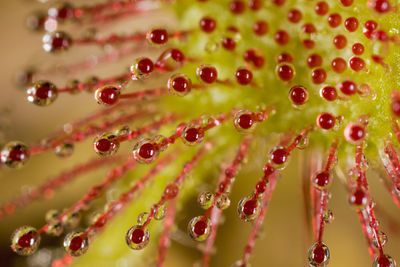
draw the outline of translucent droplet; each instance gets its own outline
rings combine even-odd
[[[303,138],[301,138],[299,142],[296,144],[296,148],[302,150],[306,149],[308,147],[309,143],[309,138],[307,136],[303,136]]]
[[[88,250],[89,246],[89,240],[86,234],[81,232],[72,232],[68,234],[67,234],[65,238],[63,243],[65,251],[70,255],[76,257],[83,255]]]
[[[234,125],[236,129],[237,130],[242,133],[247,133],[253,131],[255,128],[256,122],[252,112],[247,110],[241,110],[237,112],[236,112],[234,116]]]
[[[57,32],[50,32],[44,35],[42,39],[43,44],[43,48],[46,52],[50,52],[55,53],[62,52],[68,50],[72,43],[72,39],[71,38],[67,33],[59,31],[55,31]]]
[[[238,204],[238,212],[239,218],[243,221],[248,222],[252,221],[256,218],[258,217],[260,210],[260,203],[258,199],[254,199],[250,197],[244,197]]]
[[[216,53],[219,49],[220,47],[219,42],[213,41],[215,40],[212,40],[208,41],[205,45],[205,51],[208,53],[213,54],[211,53]]]
[[[70,228],[75,228],[79,223],[81,219],[79,212],[73,212],[66,214],[62,219],[62,223],[65,227]]]
[[[283,169],[287,166],[289,159],[289,153],[285,148],[281,146],[277,146],[270,151],[270,163],[274,168],[279,169]]]
[[[58,95],[57,88],[53,83],[46,81],[38,81],[33,84],[26,92],[28,101],[35,104],[39,106],[47,106],[54,102],[57,98]]]
[[[82,88],[88,92],[88,93],[92,93],[93,90],[97,88],[98,85],[100,80],[97,76],[90,76],[86,78],[83,84],[84,84],[84,88]]]
[[[1,160],[2,163],[11,168],[19,168],[26,164],[30,156],[29,148],[24,144],[20,142],[14,141],[6,144],[3,148],[0,154]]]
[[[192,87],[192,83],[189,77],[185,74],[177,73],[178,74],[173,74],[168,80],[167,86],[169,90],[170,93],[177,96],[181,96],[181,97],[186,95],[191,91]]]
[[[139,214],[137,218],[137,222],[139,225],[143,225],[147,220],[149,216],[149,213],[147,212],[143,212]]]
[[[165,218],[166,214],[166,208],[165,204],[161,204],[163,205],[153,205],[152,210],[153,208],[154,219],[159,220],[161,220]]]
[[[126,242],[128,246],[132,249],[136,250],[140,250],[147,246],[149,242],[150,234],[148,230],[140,225],[136,225],[136,226],[131,227],[128,231],[126,235]]]
[[[112,85],[104,85],[96,90],[95,93],[95,99],[97,102],[99,104],[107,106],[113,105],[117,103],[119,99],[120,92],[120,88]]]
[[[378,255],[375,259],[372,265],[374,267],[396,267],[396,263],[392,257],[388,255]]]
[[[63,232],[63,227],[61,222],[54,220],[49,222],[48,223],[47,229],[46,233],[53,236],[60,236]]]
[[[384,232],[380,231],[378,231],[378,233],[380,244],[383,248],[384,247],[387,241],[387,236]],[[374,236],[373,241],[374,246],[378,248],[379,247],[379,243],[376,237],[375,238]]]
[[[14,231],[14,232],[11,237],[11,246],[12,250],[20,255],[24,255],[24,256],[33,254],[37,249],[39,245],[40,241],[40,236],[35,228],[28,226],[23,226]]]
[[[63,143],[55,147],[54,151],[56,155],[62,158],[68,157],[72,155],[74,150],[74,145],[73,143],[65,142],[67,143]]]
[[[364,209],[367,205],[369,201],[368,195],[367,194],[363,188],[359,187],[357,188],[355,188],[350,194],[349,199],[349,203],[355,207],[353,208],[360,209]]]
[[[329,186],[331,181],[331,177],[330,173],[326,171],[323,171],[316,174],[313,179],[313,183],[314,187],[319,188],[317,189],[323,190],[327,189]]]
[[[334,219],[334,215],[332,211],[330,210],[326,210],[323,215],[323,218],[324,222],[328,224],[328,223],[332,223]]]
[[[133,150],[133,155],[136,161],[140,163],[146,163],[146,164],[150,163],[154,161],[158,158],[159,153],[159,149],[157,145],[153,140],[147,138],[143,138],[138,142],[137,142]]]
[[[208,209],[214,202],[214,194],[210,192],[204,192],[199,195],[198,200],[199,205],[204,209]]]
[[[130,133],[131,132],[129,126],[125,125],[118,127],[114,132],[115,135],[119,137],[128,136]]]
[[[308,252],[308,259],[310,266],[315,267],[324,267],[328,265],[330,257],[330,252],[327,246],[323,243],[315,242],[310,248]]]
[[[184,63],[185,57],[185,56],[180,50],[176,49],[167,49],[160,55],[155,64],[155,66],[158,70],[165,71],[173,71],[178,69],[181,68]]]
[[[106,221],[106,219],[102,220],[100,219],[103,217],[104,213],[100,212],[94,212],[94,213],[90,215],[89,221],[90,225],[95,225],[97,227],[102,227]]]
[[[199,143],[201,143],[204,138],[204,131],[200,128],[192,124],[188,124],[184,129],[181,134],[182,141],[186,144],[189,145],[195,145]]]
[[[216,205],[218,208],[223,210],[228,208],[230,205],[230,200],[227,194],[226,193],[222,193],[224,194],[219,195],[216,200]]]
[[[206,239],[207,239],[211,232],[211,222],[208,218],[201,216],[199,216],[194,218],[189,222],[188,227],[188,231],[191,238],[196,241],[202,241]]]
[[[69,93],[73,95],[75,95],[81,92],[80,88],[79,90],[80,82],[81,81],[74,79],[73,80],[69,80],[66,85],[66,87],[70,89]]]
[[[148,78],[150,75],[152,71],[153,73],[154,65],[153,63],[149,58],[141,57],[137,59],[136,59],[134,63],[131,65],[130,70],[132,76],[132,80],[139,80]]]
[[[46,222],[52,222],[50,221],[58,220],[58,218],[60,214],[61,213],[57,210],[55,209],[51,209],[46,212],[45,217]]]
[[[109,156],[114,154],[118,151],[120,144],[120,143],[116,135],[112,134],[103,134],[95,138],[93,145],[94,149],[96,153],[102,156]]]

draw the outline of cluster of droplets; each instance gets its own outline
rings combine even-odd
[[[367,127],[369,118],[363,115],[356,121],[351,121],[342,114],[334,114],[334,112],[344,112],[340,109],[330,109],[325,103],[350,105],[355,95],[368,101],[376,99],[376,91],[369,85],[371,78],[359,84],[359,78],[370,74],[374,62],[389,69],[385,62],[389,49],[398,37],[385,31],[374,19],[363,22],[360,18],[348,16],[348,12],[337,13],[333,7],[347,8],[357,4],[350,0],[341,0],[339,5],[320,0],[312,8],[313,15],[333,31],[326,31],[318,24],[305,21],[310,14],[294,6],[287,10],[285,20],[299,32],[298,37],[291,34],[290,29],[275,28],[274,24],[261,17],[250,23],[250,31],[263,46],[268,37],[276,44],[277,52],[272,73],[278,81],[289,89],[285,96],[296,111],[304,110],[305,114],[315,106],[318,113],[312,127],[308,127],[288,145],[284,141],[270,151],[264,170],[264,176],[257,182],[252,193],[238,201],[237,210],[240,220],[250,223],[259,219],[265,207],[264,199],[273,191],[274,175],[286,167],[293,149],[304,149],[308,144],[308,132],[318,128],[328,135],[342,131],[344,139],[351,145],[363,146],[369,137]],[[94,17],[110,7],[106,4],[91,8],[79,8],[67,3],[57,8],[51,8],[46,15],[37,13],[29,18],[29,26],[35,29],[44,29],[48,31],[43,38],[43,47],[46,52],[57,53],[67,51],[73,46],[86,45],[111,45],[146,42],[152,47],[163,50],[155,61],[148,57],[137,57],[130,66],[128,73],[105,79],[90,77],[83,82],[71,79],[64,88],[57,88],[52,82],[40,80],[32,83],[27,91],[27,100],[39,106],[47,106],[55,101],[61,93],[67,92],[73,94],[83,91],[93,92],[96,102],[109,108],[117,107],[130,99],[140,100],[147,96],[157,97],[165,92],[181,97],[188,95],[194,89],[211,89],[218,86],[235,87],[245,90],[258,90],[266,87],[261,70],[269,67],[268,54],[261,49],[250,47],[251,41],[243,47],[242,27],[229,24],[216,43],[213,36],[224,25],[223,20],[211,15],[203,15],[198,22],[198,28],[177,32],[168,31],[164,28],[154,28],[144,33],[121,35],[113,34],[103,38],[92,35],[81,38],[74,38],[57,28],[66,21],[79,21],[86,17]],[[232,116],[234,128],[244,134],[253,132],[255,127],[278,109],[272,107],[264,110],[233,109],[229,115],[207,116],[178,125],[171,136],[140,137],[133,148],[133,158],[139,163],[151,164],[179,138],[186,145],[194,146],[203,142],[206,131],[221,124],[228,116]],[[230,206],[230,190],[245,153],[239,153],[231,168],[225,169],[225,178],[218,185],[216,192],[204,192],[199,195],[198,202],[207,213],[193,218],[188,225],[188,233],[193,240],[203,241],[209,238],[213,228],[210,217],[212,209],[224,210]],[[161,220],[166,216],[166,202],[177,197],[181,180],[166,185],[160,201],[152,206],[150,211],[139,214],[136,225],[131,227],[126,234],[126,242],[131,249],[140,250],[147,246],[151,237],[147,227],[152,219]],[[182,53],[191,50],[166,47],[171,39],[189,38],[201,34],[209,39],[204,48],[207,54],[214,54],[221,48],[233,55],[235,59],[241,56],[244,66],[234,67],[234,71],[227,78],[221,62],[204,63],[198,53]],[[101,156],[110,156],[117,153],[121,142],[138,137],[143,133],[152,130],[147,128],[135,131],[124,126],[111,133],[98,132],[93,144],[94,151]],[[12,237],[12,249],[21,255],[29,255],[37,249],[42,231],[26,226],[16,230]],[[288,4],[283,0],[273,0],[270,7],[263,0],[231,0],[226,7],[233,18],[244,15],[249,11],[255,14],[267,8],[285,10],[280,8]],[[9,167],[16,168],[23,166],[32,154],[40,152],[19,142],[11,142],[4,147],[1,153],[1,162]],[[46,233],[59,236],[65,228],[73,228],[77,213],[60,214],[55,211],[47,216]],[[83,255],[89,248],[89,232],[70,232],[64,239],[65,252],[73,256]],[[312,176],[312,185],[321,199],[327,201],[327,191],[332,181],[331,165],[337,161],[336,155],[328,159],[328,167]],[[359,183],[350,188],[349,201],[359,212],[371,210],[371,198],[366,186]],[[168,73],[169,77],[160,90],[125,93],[128,86],[148,79],[158,73]],[[308,259],[310,266],[328,266],[331,252],[319,237],[309,250]],[[397,10],[388,0],[368,0],[366,6],[377,16]],[[318,43],[320,35],[324,35],[340,56],[332,58],[324,56]],[[296,55],[285,51],[297,38],[307,55],[305,62],[300,63]],[[70,156],[74,149],[73,141],[57,143],[54,149],[56,154],[62,157]],[[395,266],[393,259],[380,251],[372,265],[381,267]],[[391,114],[396,118],[400,117],[400,97],[396,90],[391,93]],[[319,215],[320,224],[332,222],[334,214],[325,205]],[[380,250],[385,244],[387,237],[380,230],[372,243]],[[186,64],[196,64],[193,73],[175,72]],[[127,1],[114,6],[115,10],[135,7],[135,2]],[[371,46],[361,38],[349,46],[358,31],[362,31],[363,36],[371,41]],[[360,178],[359,172],[356,167],[352,171],[353,181]],[[319,92],[320,100],[324,103],[315,105],[315,90]],[[104,226],[102,216],[93,225]],[[34,73],[28,72],[25,81],[31,81]],[[309,77],[300,77],[305,68]],[[154,129],[168,123],[155,124]],[[246,260],[242,260],[239,266],[245,266]],[[196,77],[198,82],[192,81],[190,77]],[[330,70],[324,66],[328,62]],[[212,1],[197,0],[204,3]],[[275,30],[270,38],[271,29]]]

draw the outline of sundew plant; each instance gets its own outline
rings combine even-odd
[[[81,196],[74,199],[71,205],[47,211],[42,225],[29,226],[23,221],[16,225],[10,245],[19,261],[29,266],[181,266],[179,260],[188,250],[170,253],[170,247],[177,243],[199,253],[194,266],[221,266],[213,260],[220,257],[229,258],[228,267],[269,266],[270,258],[255,252],[270,205],[274,205],[274,193],[283,180],[300,180],[305,217],[311,231],[305,230],[303,265],[315,267],[328,266],[336,256],[324,233],[334,222],[334,212],[329,203],[333,198],[344,198],[360,223],[359,232],[364,235],[365,244],[359,244],[374,267],[394,267],[400,253],[387,253],[390,243],[381,222],[387,218],[395,229],[400,225],[384,210],[400,208],[400,160],[398,154],[400,142],[400,34],[399,1],[391,0],[127,0],[57,2],[49,0],[35,2],[40,10],[32,10],[26,21],[28,28],[42,37],[41,42],[31,44],[32,49],[40,48],[43,59],[33,62],[17,75],[16,84],[26,90],[25,102],[47,111],[42,119],[54,112],[52,108],[66,99],[84,98],[87,103],[97,102],[98,106],[87,114],[85,108],[71,101],[64,108],[80,114],[76,120],[65,122],[61,113],[54,122],[59,130],[50,132],[35,142],[8,139],[1,151],[1,173],[18,173],[29,165],[39,165],[51,171],[52,165],[33,159],[47,153],[67,163],[74,159],[77,164],[37,183],[0,206],[0,219],[4,220],[37,201],[49,201],[88,173],[96,172],[98,176]],[[375,179],[380,182],[393,206],[381,205],[370,185]],[[231,231],[231,243],[218,243],[219,236],[235,220],[241,221],[244,230]],[[281,266],[290,266],[291,248],[287,248],[286,257],[279,259]],[[332,183],[343,185],[345,194],[332,194]],[[230,255],[230,246],[241,247],[242,254]],[[247,239],[235,240],[238,234],[247,234]],[[301,218],[280,218],[300,223]],[[293,156],[302,163],[292,166]],[[291,168],[297,170],[289,176],[284,174]],[[288,228],[286,238],[294,238]],[[232,210],[237,217],[225,215]],[[232,191],[241,198],[232,198]]]

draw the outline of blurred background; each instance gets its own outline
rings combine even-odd
[[[26,101],[25,88],[18,88],[14,81],[16,73],[30,66],[39,66],[44,69],[50,68],[57,62],[66,62],[75,60],[83,55],[102,53],[100,48],[86,48],[74,52],[73,57],[67,56],[56,57],[46,54],[41,47],[41,38],[43,33],[30,32],[26,27],[26,18],[33,11],[44,8],[34,0],[0,0],[0,31],[2,35],[0,43],[0,86],[2,94],[0,98],[0,144],[13,140],[20,140],[28,144],[34,142],[59,129],[67,122],[78,118],[98,108],[92,95],[84,93],[77,96],[65,95],[48,108],[38,107]],[[297,152],[289,167],[284,172],[270,203],[263,227],[261,237],[257,242],[255,252],[251,262],[253,267],[270,266],[306,266],[307,250],[313,243],[305,209],[302,190],[302,180],[299,174],[304,162]],[[371,266],[372,261],[368,253],[367,248],[356,213],[347,203],[347,193],[344,185],[336,178],[331,189],[332,198],[328,205],[335,215],[334,222],[326,227],[324,239],[331,252],[330,267],[352,266],[357,267]],[[0,220],[0,266],[40,266],[34,260],[26,261],[25,257],[15,255],[11,250],[9,237],[16,228],[23,225],[41,226],[44,222],[44,214],[51,208],[61,209],[73,203],[86,192],[90,185],[102,178],[108,168],[100,169],[66,186],[51,199],[38,201]],[[0,169],[0,204],[8,200],[68,168],[93,156],[90,140],[77,146],[74,156],[66,160],[58,158],[52,153],[46,153],[33,157],[26,168],[19,170]],[[211,266],[220,267],[229,266],[238,259],[242,252],[251,228],[251,224],[241,222],[236,216],[236,203],[243,196],[243,192],[249,192],[260,173],[259,167],[244,172],[237,178],[232,197],[232,205],[225,213],[225,223],[220,227]],[[371,184],[372,193],[377,203],[377,216],[381,224],[380,228],[389,238],[384,251],[400,262],[400,211],[394,204],[374,173],[370,171],[368,178]],[[168,253],[166,266],[182,267],[193,266],[201,257],[200,252],[182,242],[173,241]],[[201,212],[196,203],[196,191],[187,204],[183,205],[177,220],[178,226],[177,233],[186,231],[187,219]],[[133,57],[116,64],[89,71],[85,73],[108,74],[119,73]],[[50,248],[61,247],[61,238],[44,238],[43,246]],[[157,24],[157,20],[144,17],[137,19],[135,25],[150,25]],[[51,79],[56,83],[64,84],[72,75],[59,75]],[[163,14],[159,19],[164,23],[174,23],[170,17]],[[120,23],[114,27],[128,27],[125,21]],[[116,261],[114,266],[126,266]],[[110,31],[112,27],[108,26],[103,30]],[[77,79],[84,75],[77,72]],[[130,32],[136,26],[129,26]],[[85,266],[102,266],[98,264]]]

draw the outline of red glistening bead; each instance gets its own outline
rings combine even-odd
[[[217,24],[215,20],[213,18],[209,17],[203,17],[200,21],[199,23],[200,27],[204,32],[209,33],[213,32],[215,29]]]
[[[323,61],[322,57],[318,54],[311,54],[307,59],[307,65],[311,68],[318,67],[322,65]]]
[[[357,86],[354,82],[350,81],[344,81],[339,84],[339,88],[342,93],[350,96],[356,94],[357,90]]]
[[[327,172],[324,171],[317,174],[314,179],[314,183],[317,187],[321,188],[325,188],[329,185],[330,181],[330,174]]]
[[[237,70],[236,69],[235,75],[237,82],[241,85],[247,85],[251,83],[253,76],[252,72],[249,70],[245,68],[241,68]]]
[[[69,249],[73,251],[77,251],[82,248],[82,245],[84,241],[83,241],[82,237],[78,236],[74,236],[76,237],[72,238],[69,244]]]
[[[201,137],[201,134],[199,128],[197,128],[191,127],[193,128],[185,129],[184,133],[184,139],[190,143],[194,143],[198,141]]]
[[[295,73],[294,69],[291,66],[284,64],[277,66],[277,73],[280,79],[285,82],[290,81],[294,78],[295,74]]]
[[[167,185],[167,186],[164,191],[164,195],[167,199],[171,199],[175,198],[178,194],[179,192],[179,188],[174,184],[171,184]]]
[[[193,231],[196,235],[201,236],[205,234],[207,230],[208,227],[206,222],[203,220],[199,220],[199,221],[195,223]]]
[[[347,39],[344,35],[338,34],[340,35],[335,36],[333,40],[333,43],[337,49],[343,49],[347,44]]]
[[[286,31],[282,30],[278,30],[275,34],[274,37],[275,41],[279,44],[282,45],[286,45],[290,40],[290,36]]]
[[[229,5],[230,11],[235,14],[242,14],[245,10],[246,5],[245,4],[242,0],[234,0],[229,3]]]
[[[142,58],[137,64],[137,68],[141,73],[148,74],[152,72],[154,68],[154,65],[151,59],[147,58]]]
[[[344,130],[344,135],[346,140],[351,143],[356,143],[363,139],[365,136],[365,131],[364,127],[358,124],[351,123],[347,125],[346,126]]]
[[[145,233],[143,229],[137,228],[131,234],[130,239],[133,243],[137,244],[141,244],[145,239]]]
[[[323,16],[327,14],[329,10],[329,5],[324,1],[320,1],[322,2],[318,2],[315,6],[315,11],[317,15]]]
[[[276,62],[279,63],[287,62],[289,63],[293,63],[293,59],[294,60],[292,55],[288,53],[282,52],[284,53],[279,54],[276,59]]]
[[[99,104],[112,105],[116,103],[117,103],[119,96],[119,90],[117,87],[113,86],[105,86],[96,90],[95,95],[95,97],[97,101]]]
[[[265,181],[261,181],[256,184],[256,189],[258,193],[264,193],[266,189],[267,186]]]
[[[340,0],[343,6],[347,7],[352,5],[354,0]]]
[[[387,0],[369,0],[368,2],[371,7],[372,8],[379,13],[386,13],[390,11],[391,10],[391,6],[389,1]]]
[[[273,3],[277,6],[281,6],[285,4],[286,2],[286,0],[272,0],[272,4]]]
[[[297,9],[292,9],[290,10],[289,11],[287,17],[290,22],[294,23],[298,23],[302,19],[302,15],[301,11],[300,11]]]
[[[321,90],[321,96],[328,101],[333,101],[337,99],[337,91],[335,87],[329,86],[324,86]]]
[[[250,216],[256,213],[258,209],[258,204],[257,200],[250,199],[246,201],[243,206],[243,213],[248,216]]]
[[[305,23],[307,24],[302,25],[301,30],[305,33],[309,34],[317,32],[316,31],[316,29],[314,25],[310,23]]]
[[[358,57],[353,57],[349,59],[349,64],[350,68],[357,72],[358,72],[364,69],[365,67],[365,61],[362,59]]]
[[[18,240],[18,245],[23,248],[27,248],[32,246],[33,243],[34,245],[35,240],[35,236],[30,233],[29,233],[22,235]]]
[[[233,38],[227,37],[222,39],[222,45],[225,49],[230,50],[234,50],[236,48],[236,44],[235,40],[231,39]]]
[[[260,36],[265,35],[268,31],[268,23],[263,20],[258,20],[260,21],[256,21],[253,25],[253,30],[255,34]]]
[[[333,59],[331,63],[331,67],[334,72],[338,73],[342,73],[347,67],[346,61],[342,58],[338,57],[338,58]]]
[[[349,198],[349,203],[359,207],[362,207],[366,205],[368,200],[367,194],[365,192],[362,188],[356,188],[351,194]]]
[[[217,72],[216,68],[213,67],[208,65],[202,65],[197,68],[197,76],[204,82],[210,84],[216,81],[217,77]]]
[[[153,157],[156,152],[157,149],[155,145],[151,143],[144,143],[139,149],[139,154],[142,158],[147,159]]]
[[[334,127],[336,120],[334,116],[329,113],[325,112],[320,114],[319,114],[316,121],[319,128],[326,130],[332,129]]]
[[[298,85],[296,85],[292,87],[289,92],[289,97],[293,104],[298,105],[302,105],[306,103],[308,98],[308,92],[306,88],[302,86]]]
[[[353,32],[357,30],[359,22],[358,24],[358,22],[357,18],[353,17],[350,17],[346,19],[344,23],[345,24],[345,28],[350,32]]]
[[[327,77],[326,71],[323,69],[320,68],[313,70],[311,74],[311,77],[314,84],[319,84],[324,83]]]
[[[263,6],[263,0],[250,0],[248,4],[250,9],[254,11],[256,11],[260,10]]]
[[[166,30],[164,29],[153,29],[152,31],[148,32],[146,36],[148,40],[152,43],[159,45],[160,45],[164,44],[168,42],[168,34]]]
[[[239,117],[237,121],[238,125],[243,129],[249,129],[253,126],[254,122],[254,120],[252,114],[248,114],[246,113],[239,116]]]
[[[362,55],[364,51],[364,46],[360,43],[356,43],[354,44],[353,44],[352,48],[352,52],[356,55]]]
[[[271,154],[271,162],[278,165],[284,164],[287,161],[289,154],[286,149],[282,148],[277,148],[279,149],[275,149]]]
[[[336,13],[332,14],[328,17],[328,23],[332,28],[336,28],[337,27],[341,24],[342,19],[340,15]]]

